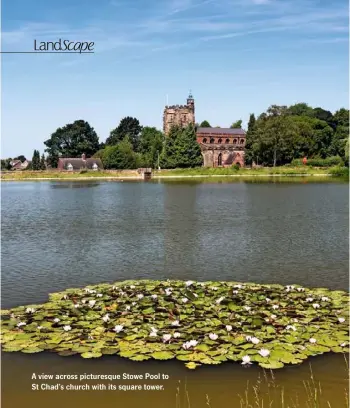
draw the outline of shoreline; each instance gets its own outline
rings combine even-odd
[[[329,173],[318,173],[310,174],[306,173],[296,174],[250,174],[210,175],[157,175],[153,176],[150,180],[155,179],[168,179],[191,178],[214,178],[233,177],[238,178],[265,177],[326,177],[339,178]],[[74,177],[70,178],[46,177],[13,178],[9,179],[5,178],[0,179],[1,182],[6,181],[33,181],[37,180],[42,181],[76,181],[99,180],[138,180],[143,181],[144,179],[138,176],[105,176],[95,177]]]

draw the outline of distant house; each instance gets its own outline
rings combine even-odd
[[[62,171],[64,170],[68,171],[91,170],[97,171],[103,169],[103,165],[101,160],[97,158],[86,158],[84,153],[81,158],[59,158],[58,163],[57,169]]]
[[[27,168],[30,163],[28,160],[26,160],[23,162],[22,162],[19,160],[12,160],[10,163],[12,171],[13,170],[23,170]]]

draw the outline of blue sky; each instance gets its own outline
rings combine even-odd
[[[21,153],[31,158],[34,149],[44,150],[43,142],[58,128],[77,119],[84,119],[94,127],[103,142],[124,116],[136,116],[143,125],[162,127],[162,113],[168,96],[169,104],[183,104],[191,88],[196,102],[196,121],[208,120],[213,126],[228,127],[234,121],[241,118],[246,125],[250,113],[259,114],[273,104],[288,104],[304,102],[333,111],[348,106],[348,2],[343,0],[104,0],[8,0],[2,2],[2,51],[33,51],[34,38],[38,42],[63,40],[95,42],[95,54],[2,54],[2,157],[12,157]]]

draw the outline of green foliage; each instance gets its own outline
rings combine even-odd
[[[99,148],[99,142],[98,137],[94,129],[89,124],[89,123],[83,120],[78,120],[70,124],[68,124],[62,128],[58,128],[51,136],[50,138],[43,143],[48,147],[44,150],[48,153],[48,163],[53,167],[57,167],[58,160],[59,156],[70,157],[80,157],[84,152],[87,157],[91,157]]]
[[[40,160],[40,154],[38,150],[34,150],[31,166],[32,170],[39,170],[41,169]]]
[[[9,163],[13,160],[10,158],[6,159],[1,159],[1,170],[10,170],[11,168],[11,164]]]
[[[209,128],[211,127],[210,123],[206,120],[205,120],[198,126],[200,127]]]
[[[23,155],[20,155],[16,157],[12,160],[19,160],[23,163],[26,159],[27,158]]]
[[[120,142],[114,146],[108,146],[96,153],[95,157],[99,157],[102,161],[105,169],[135,169],[137,166],[137,162],[136,155],[132,148],[132,145],[127,136]]]
[[[231,126],[230,127],[230,128],[235,129],[241,129],[242,127],[242,120],[238,120],[234,122],[233,122]]]
[[[137,151],[139,142],[140,134],[142,130],[142,126],[140,124],[138,119],[129,116],[123,118],[115,129],[110,132],[110,136],[107,138],[106,143],[107,146],[114,146],[116,145],[127,137],[128,137],[133,147],[134,151]]]
[[[330,169],[330,174],[332,174],[332,176],[347,178],[349,178],[349,167],[345,167],[337,166]]]
[[[40,170],[45,170],[46,168],[46,166],[45,157],[43,153],[40,160]]]
[[[325,159],[323,159],[318,157],[308,159],[306,163],[307,166],[318,167],[323,167],[340,166],[340,167],[344,166],[344,163],[341,157],[337,156],[332,156]],[[294,159],[291,163],[292,166],[304,166],[302,159]]]
[[[196,134],[194,126],[191,124],[184,128],[173,126],[165,140],[164,148],[160,159],[161,161],[161,166],[167,168],[183,168],[196,167],[202,165],[202,156],[200,147],[196,140]]]
[[[136,167],[158,167],[158,155],[160,155],[162,151],[163,147],[164,136],[162,132],[161,132],[154,127],[143,127],[141,132],[139,145],[138,152],[140,153],[138,156],[138,161],[139,165]]]
[[[306,157],[310,158],[317,157],[324,159],[334,156],[339,156],[342,160],[347,162],[346,155],[346,144],[349,133],[349,111],[343,108],[334,114],[321,108],[313,108],[304,103],[299,103],[288,107],[272,105],[255,120],[254,114],[250,116],[246,141],[246,163],[250,164],[254,161],[266,166],[275,165],[285,165],[295,159]],[[337,161],[336,165],[341,165],[341,162]],[[334,165],[333,161],[330,165]]]

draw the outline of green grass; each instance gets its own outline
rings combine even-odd
[[[245,168],[237,169],[232,167],[228,168],[206,168],[202,167],[183,169],[173,169],[153,170],[153,177],[201,177],[205,176],[209,177],[224,176],[247,177],[252,176],[272,176],[276,175],[287,176],[309,176],[329,175],[333,177],[349,178],[349,168],[336,166],[327,168],[318,168],[306,166],[302,167],[281,166],[279,167],[268,167],[256,169]],[[53,170],[51,171],[19,171],[5,172],[1,174],[1,180],[8,180],[46,179],[69,179],[67,180],[94,178],[142,178],[135,170],[113,170],[77,172],[62,172]]]

